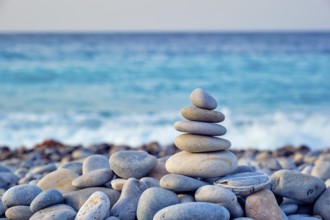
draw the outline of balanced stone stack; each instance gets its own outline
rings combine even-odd
[[[174,174],[179,174],[191,177],[200,178],[217,178],[232,173],[237,167],[237,159],[235,155],[228,150],[232,144],[228,140],[214,136],[223,136],[226,132],[226,128],[218,123],[223,121],[225,117],[221,112],[215,110],[217,106],[217,101],[210,95],[201,89],[196,89],[190,94],[190,99],[193,106],[183,108],[181,112],[182,116],[187,120],[183,121],[179,121],[174,124],[175,129],[185,133],[178,136],[175,140],[175,145],[182,151],[170,157],[166,163],[166,168],[169,173]]]

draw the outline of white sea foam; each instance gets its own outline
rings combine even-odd
[[[176,120],[180,120],[179,112],[165,112],[154,114],[138,114],[105,116],[101,114],[91,113],[74,113],[47,113],[42,114],[26,113],[0,113],[0,145],[7,145],[11,147],[17,147],[23,145],[30,147],[46,139],[51,138],[70,144],[81,144],[86,145],[104,142],[119,144],[126,144],[132,146],[136,146],[153,141],[157,141],[163,145],[170,144],[179,133],[173,129],[172,125]],[[237,114],[226,109],[222,109],[226,116],[226,120],[223,124],[227,127],[228,132],[224,137],[230,140],[234,148],[238,148],[253,147],[261,149],[273,149],[288,144],[298,145],[305,144],[315,149],[329,146],[330,140],[330,119],[328,115],[317,113],[312,114],[298,113],[292,113],[288,114],[281,112],[277,112],[260,115],[247,115]]]

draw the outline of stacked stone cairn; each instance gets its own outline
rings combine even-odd
[[[173,155],[173,148],[168,154],[149,154],[147,149],[132,149],[128,150],[123,147],[114,147],[101,150],[102,145],[94,149],[66,147],[55,143],[46,147],[40,146],[23,154],[18,158],[3,159],[0,164],[0,220],[38,220],[42,219],[63,220],[88,220],[92,219],[105,220],[216,220],[264,220],[295,219],[312,220],[330,220],[330,152],[311,152],[306,156],[304,150],[295,152],[293,157],[275,157],[267,152],[246,151],[238,158],[228,150],[231,145],[229,141],[217,136],[226,134],[226,129],[218,124],[224,120],[224,115],[216,110],[217,102],[212,96],[200,89],[195,89],[190,98],[193,106],[183,108],[181,113],[186,120],[175,123],[174,127],[179,131],[184,132],[175,139],[175,144],[181,151]],[[157,152],[157,147],[152,150]]]

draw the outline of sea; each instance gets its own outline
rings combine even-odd
[[[230,140],[233,148],[240,149],[248,148],[273,149],[289,144],[295,146],[306,145],[313,149],[320,149],[330,146],[330,33],[28,33],[24,34],[4,33],[0,35],[0,145],[15,148],[22,146],[30,147],[47,139],[53,139],[69,144],[87,146],[91,144],[110,143],[136,147],[155,140],[164,146],[173,143],[174,138],[179,134],[172,126],[175,121],[183,119],[180,113],[182,107],[191,105],[189,98],[191,91],[199,87],[213,95],[218,101],[218,110],[224,113],[227,119],[222,123],[228,131],[224,138]]]

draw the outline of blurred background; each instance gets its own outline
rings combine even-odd
[[[261,149],[273,149],[288,144],[297,146],[303,144],[315,149],[329,146],[330,138],[330,0],[324,0],[255,0],[157,1],[147,0],[133,1],[95,0],[91,1],[71,0],[28,0],[0,0],[0,145],[14,148],[24,145],[30,147],[46,139],[54,139],[69,144],[81,144],[86,145],[105,142],[135,146],[154,141],[166,145],[172,143],[178,133],[171,127],[174,122],[181,119],[180,108],[190,105],[189,96],[193,89],[200,87],[212,94],[218,101],[218,109],[226,115],[225,125],[229,131],[225,137],[231,141],[234,148],[254,147]]]

